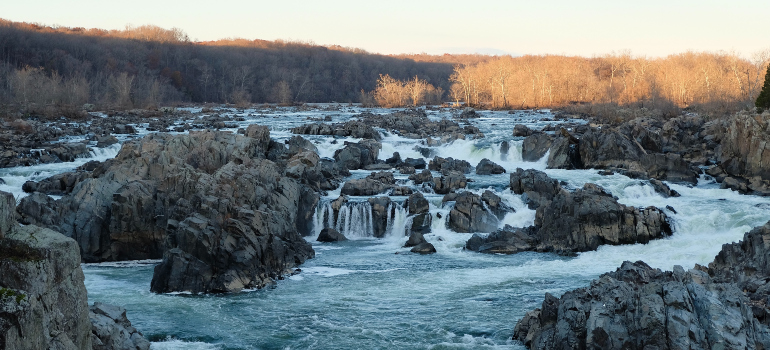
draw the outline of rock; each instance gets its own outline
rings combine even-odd
[[[539,226],[538,235],[539,239],[538,251],[551,251],[565,254],[593,250],[604,244],[616,245],[621,244],[646,243],[653,239],[665,237],[672,233],[666,214],[659,209],[654,207],[639,209],[622,205],[600,186],[588,183],[573,193],[561,191],[546,205],[538,207],[536,215],[535,226]]]
[[[649,181],[652,186],[657,193],[661,194],[664,198],[673,197],[679,197],[680,195],[679,193],[673,190],[666,184],[659,180],[655,179],[650,179]]]
[[[770,341],[768,327],[756,320],[749,306],[750,302],[734,284],[719,283],[711,279],[707,273],[694,269],[686,272],[677,265],[672,273],[652,268],[640,261],[633,263],[626,261],[614,272],[604,274],[587,288],[582,288],[566,292],[559,299],[547,293],[541,308],[529,313],[516,325],[513,338],[531,349],[552,349],[557,348],[588,349],[652,348],[663,349],[712,349],[716,348],[733,349],[766,348]]]
[[[313,153],[317,153],[318,151],[317,147],[311,142],[304,138],[300,136],[293,136],[288,140],[284,142],[288,145],[288,154],[297,154],[301,152],[308,151]]]
[[[581,137],[579,145],[579,152],[582,163],[586,168],[604,169],[607,168],[623,168],[631,170],[640,170],[638,163],[647,152],[635,141],[630,139],[621,133],[616,131],[608,130],[598,130],[592,129]]]
[[[396,196],[408,196],[414,193],[414,192],[410,187],[402,186],[396,186],[398,187],[394,187],[392,192],[391,195]]]
[[[91,335],[94,350],[149,350],[150,346],[150,342],[146,340],[142,334],[134,328],[126,316],[126,310],[121,307],[97,302],[89,308],[89,318],[91,322]]]
[[[476,175],[480,175],[501,174],[506,172],[503,167],[493,162],[486,158],[485,158],[480,161],[476,167]]]
[[[387,227],[389,214],[389,210],[393,210],[391,207],[392,200],[388,197],[384,196],[380,197],[369,198],[368,201],[371,206],[374,236],[378,238],[384,237],[387,233]]]
[[[327,228],[322,229],[316,241],[323,242],[331,242],[346,241],[347,239],[343,234],[332,228],[327,227]]]
[[[414,167],[410,166],[402,166],[397,169],[400,173],[407,175],[416,173],[416,169]]]
[[[547,168],[552,169],[582,169],[583,167],[582,161],[580,157],[578,143],[567,137],[559,137],[551,144],[549,156],[547,163]]]
[[[388,164],[384,163],[376,163],[374,164],[370,164],[363,167],[364,170],[388,170],[392,169],[392,166]]]
[[[442,177],[434,177],[433,181],[435,185],[434,188],[435,193],[440,194],[446,194],[457,189],[465,188],[467,185],[467,180],[465,176],[460,172],[454,171],[450,171],[445,175],[440,176]]]
[[[770,294],[770,285],[767,284],[770,277],[770,250],[766,243],[770,240],[770,221],[762,226],[756,227],[744,234],[743,239],[736,243],[724,244],[721,250],[715,258],[708,266],[708,271],[715,281],[726,283],[736,283],[739,288],[744,291],[751,300],[765,300]],[[763,309],[768,310],[767,305],[762,305]],[[763,323],[767,324],[770,320],[766,319]]]
[[[504,203],[503,203],[502,199],[490,190],[486,190],[482,193],[481,200],[486,204],[487,208],[495,214],[498,219],[502,220],[505,216],[507,214],[511,212],[515,212],[515,210]]]
[[[410,232],[429,233],[431,230],[432,217],[429,211],[430,206],[429,203],[420,192],[415,192],[407,200],[407,206],[409,215],[412,216],[412,223],[410,228]]]
[[[423,183],[433,183],[433,178],[432,174],[430,170],[424,169],[422,172],[413,174],[409,176],[409,180],[413,181],[415,185],[419,185]]]
[[[30,198],[36,205],[19,205],[20,212],[27,220],[39,223],[49,219],[50,226],[75,239],[80,246],[83,260],[89,262],[112,260],[164,259],[156,268],[151,291],[164,293],[173,291],[206,292],[230,292],[266,286],[314,255],[312,248],[300,235],[307,234],[308,215],[312,215],[317,198],[307,174],[322,174],[322,162],[305,164],[305,178],[295,178],[288,175],[283,162],[266,159],[273,146],[267,126],[250,125],[242,135],[225,132],[209,131],[191,132],[185,135],[151,134],[137,141],[126,143],[100,176],[86,179],[75,185],[71,193],[54,202],[44,203],[38,198]],[[29,213],[25,208],[41,208],[38,204],[52,205],[47,209]],[[39,217],[40,213],[56,213],[53,218]]]
[[[403,162],[399,153],[400,152],[394,152],[391,158],[386,159],[385,163],[396,167],[401,166]]]
[[[2,240],[5,235],[10,234],[12,229],[18,226],[15,207],[16,207],[16,202],[14,196],[10,193],[0,191],[0,240]]]
[[[117,144],[119,141],[115,136],[111,135],[107,134],[109,135],[96,136],[94,141],[97,141],[97,147],[100,148],[106,147],[115,144]]]
[[[430,120],[424,110],[405,110],[383,115],[378,115],[366,112],[358,116],[360,120],[369,125],[382,128],[407,138],[418,139],[425,139],[429,137],[439,138],[442,143],[447,143],[457,139],[463,139],[467,135],[477,138],[485,136],[476,127],[468,126],[461,128],[456,122],[445,119],[437,121]]]
[[[546,205],[558,194],[562,191],[562,188],[557,180],[551,178],[544,172],[532,169],[524,170],[518,167],[516,172],[510,174],[510,186],[512,191],[517,194],[526,194],[527,197],[525,201],[531,209],[535,209],[541,206]]]
[[[533,131],[525,125],[521,124],[517,124],[516,126],[515,124],[513,131],[512,136],[517,137],[527,137],[532,135]]]
[[[507,224],[503,229],[496,230],[485,237],[475,233],[466,243],[465,249],[468,250],[491,254],[513,254],[521,252],[534,250],[538,241],[535,236],[537,229],[533,227],[523,228],[514,228]]]
[[[481,116],[471,107],[465,107],[458,117],[461,119],[465,119],[478,118]]]
[[[384,171],[382,171],[378,172],[373,172],[365,178],[375,180],[387,185],[393,185],[395,184],[395,180],[394,176],[392,172]]]
[[[472,168],[470,163],[466,161],[452,158],[453,157],[444,158],[436,156],[433,160],[430,161],[428,168],[431,170],[441,172],[442,174],[446,174],[450,171],[456,171],[461,173],[466,174],[470,173]]]
[[[684,183],[697,184],[698,174],[680,155],[671,153],[667,154],[658,154],[646,154],[641,157],[641,165],[649,177],[676,183]]]
[[[86,157],[90,156],[90,152],[86,145],[82,143],[64,143],[60,144],[56,144],[56,146],[47,150],[52,155],[58,159],[63,162],[71,162],[80,157]]]
[[[345,147],[334,152],[334,160],[344,168],[350,170],[360,169],[368,165],[376,163],[381,145],[380,143],[372,140],[363,140],[359,143],[345,142]]]
[[[421,232],[415,231],[416,232],[411,232],[411,233],[407,241],[404,245],[403,247],[406,248],[410,247],[414,247],[427,242]]]
[[[346,181],[341,190],[341,195],[366,196],[371,196],[383,193],[392,187],[379,181],[368,178],[363,179],[353,179]]]
[[[540,160],[549,150],[553,142],[553,138],[551,136],[544,133],[537,133],[525,138],[522,145],[522,160],[532,162]]]
[[[328,135],[370,139],[380,141],[381,137],[380,133],[375,130],[372,126],[360,121],[352,120],[342,124],[326,124],[322,123],[306,124],[291,129],[291,132],[295,134],[316,135]]]
[[[475,232],[491,232],[497,229],[499,221],[495,215],[484,207],[480,196],[470,192],[461,192],[455,198],[455,203],[454,207],[450,212],[448,222],[448,227],[454,231],[466,233]]]
[[[88,305],[83,273],[81,269],[77,242],[54,231],[34,226],[17,227],[14,221],[14,227],[0,239],[0,308],[0,347],[7,349],[91,349],[91,325],[88,318]],[[10,217],[5,206],[0,211],[0,218]],[[0,192],[0,202],[4,202],[8,195]]]
[[[743,194],[749,193],[749,182],[742,178],[737,178],[729,176],[725,178],[721,184],[720,188],[725,189],[729,189],[737,191]]]
[[[411,167],[415,169],[425,169],[426,167],[426,163],[424,159],[420,158],[414,159],[416,158],[408,158],[403,162],[404,166]]]
[[[91,172],[83,171],[76,171],[57,174],[38,182],[30,181],[25,182],[22,187],[22,190],[27,193],[40,192],[50,195],[58,195],[60,196],[71,193],[75,186],[75,185],[84,180],[92,177]]]
[[[425,254],[432,254],[437,252],[435,248],[432,244],[427,242],[423,242],[413,247],[410,251],[414,253]]]

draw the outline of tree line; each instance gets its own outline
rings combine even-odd
[[[252,103],[337,102],[360,102],[362,91],[374,91],[381,74],[404,80],[415,78],[445,90],[449,88],[454,63],[449,59],[439,62],[418,61],[408,58],[372,54],[363,50],[336,46],[325,47],[299,42],[229,39],[210,42],[192,42],[180,28],[166,29],[154,26],[127,27],[122,30],[107,30],[49,26],[0,20],[0,109],[6,113],[20,113],[39,112],[47,108],[58,110],[81,107],[84,103],[95,104],[100,108],[143,108],[176,102],[248,104]]]
[[[754,54],[749,60],[734,53],[718,52],[688,52],[661,58],[634,57],[628,52],[589,58],[554,55],[511,57],[506,55],[472,65],[456,66],[451,78],[452,85],[449,91],[449,98],[472,105],[496,108],[531,108],[550,107],[580,104],[609,104],[657,107],[663,104],[671,104],[677,107],[710,110],[727,110],[751,107],[760,91],[764,80],[765,69],[770,61],[770,50]]]

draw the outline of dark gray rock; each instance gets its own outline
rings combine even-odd
[[[74,172],[68,172],[54,175],[38,182],[30,181],[25,182],[22,187],[23,191],[28,193],[37,192],[41,192],[50,195],[58,195],[60,196],[71,193],[75,186],[75,185],[84,180],[92,177],[92,173],[87,171],[76,171]]]
[[[460,112],[459,117],[460,119],[464,119],[479,118],[480,116],[476,111],[476,110],[471,107],[465,107],[461,113]]]
[[[484,206],[480,196],[470,192],[461,192],[454,198],[455,202],[454,208],[450,212],[448,222],[449,227],[454,231],[459,232],[491,232],[497,229],[499,221],[495,215]]]
[[[380,133],[367,123],[355,120],[352,120],[342,124],[327,124],[323,123],[305,124],[291,129],[291,132],[295,134],[316,135],[343,136],[348,137],[370,139],[380,141],[381,137]]]
[[[422,244],[427,243],[422,233],[418,231],[413,231],[415,232],[411,232],[407,241],[404,245],[405,248],[418,246],[418,245]]]
[[[395,179],[393,173],[388,171],[382,171],[378,172],[374,172],[367,176],[366,179],[370,179],[375,180],[387,185],[394,185],[395,183]]]
[[[463,173],[455,171],[451,171],[446,174],[439,177],[434,177],[433,181],[435,185],[434,188],[435,193],[440,194],[446,194],[458,189],[466,188],[467,184],[467,179]]]
[[[419,185],[423,183],[433,183],[433,176],[430,170],[426,169],[425,168],[422,172],[413,174],[409,176],[409,180],[411,180],[417,185]]]
[[[363,179],[353,179],[346,181],[341,190],[341,195],[366,196],[370,196],[383,193],[392,187],[392,185],[388,185],[376,180],[367,178]]]
[[[650,178],[678,183],[684,183],[697,184],[698,172],[686,161],[680,155],[671,153],[667,154],[658,154],[646,154],[641,157],[641,166]]]
[[[655,179],[650,179],[649,181],[652,186],[657,193],[661,194],[664,198],[673,197],[679,197],[680,195],[679,193],[673,190],[666,184],[659,180]]]
[[[515,212],[515,210],[504,203],[500,197],[493,192],[489,190],[485,190],[482,194],[481,199],[486,204],[487,208],[495,214],[498,219],[502,220],[505,216],[507,214],[511,212]]]
[[[544,172],[532,169],[524,170],[518,167],[515,172],[510,174],[510,186],[512,191],[517,194],[526,194],[526,201],[531,209],[535,209],[548,203],[558,194],[562,191],[562,188],[557,180],[551,178]]]
[[[426,167],[426,163],[424,159],[422,158],[408,158],[403,162],[403,166],[415,168],[413,169],[425,169]]]
[[[547,163],[547,168],[552,169],[581,169],[584,167],[580,158],[578,142],[569,137],[559,137],[551,144],[549,156]]]
[[[337,231],[336,229],[327,227],[327,228],[322,229],[316,241],[323,242],[332,242],[345,241],[348,239],[344,235]]]
[[[466,161],[452,158],[453,157],[444,158],[436,156],[430,162],[428,166],[430,170],[441,172],[443,175],[451,171],[456,171],[465,174],[471,173],[472,168],[470,163]]]
[[[410,228],[410,232],[429,233],[431,230],[432,217],[429,211],[429,203],[420,192],[414,192],[408,199],[406,203],[407,205],[409,215],[412,216],[412,223]]]
[[[536,235],[537,230],[535,227],[519,228],[514,228],[507,225],[503,228],[495,231],[486,236],[478,234],[474,234],[466,243],[465,249],[478,252],[492,254],[513,254],[525,251],[530,251],[535,249],[538,242]]]
[[[525,125],[521,124],[517,124],[516,126],[515,124],[513,131],[512,136],[517,137],[525,137],[533,135],[533,131]]]
[[[501,166],[497,164],[486,158],[485,158],[480,161],[476,167],[476,175],[480,175],[501,174],[507,171]]]
[[[641,209],[622,205],[601,187],[590,183],[572,193],[565,191],[559,192],[549,204],[538,207],[536,215],[535,226],[539,226],[538,235],[539,239],[538,251],[551,251],[561,253],[570,253],[594,250],[599,246],[605,244],[617,245],[622,244],[644,243],[670,235],[672,231],[666,214],[658,208],[652,207]]]
[[[345,142],[345,147],[336,151],[335,150],[334,158],[340,167],[350,170],[360,169],[368,165],[377,163],[377,160],[381,146],[380,142],[366,139],[358,143]]]
[[[381,197],[368,198],[368,201],[371,206],[374,236],[379,238],[384,237],[387,233],[387,228],[388,210],[393,210],[390,207],[392,202],[390,198],[385,196]]]
[[[414,253],[417,253],[425,255],[426,254],[432,254],[437,252],[435,248],[432,244],[427,242],[423,242],[413,247],[410,251]]]
[[[549,150],[553,142],[553,138],[549,135],[544,133],[537,133],[525,138],[522,145],[522,160],[532,162],[540,160]]]

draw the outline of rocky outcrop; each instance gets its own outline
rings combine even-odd
[[[91,324],[91,338],[94,350],[149,350],[150,344],[138,330],[134,328],[126,316],[126,310],[121,307],[97,302],[89,308],[89,317]]]
[[[92,177],[92,171],[76,171],[58,174],[42,180],[38,182],[30,181],[25,182],[22,187],[22,190],[27,193],[40,192],[50,195],[56,195],[61,196],[71,193],[77,183]]]
[[[717,349],[762,349],[770,347],[770,329],[755,318],[750,302],[735,284],[720,283],[701,270],[684,271],[682,267],[676,266],[673,272],[664,272],[658,269],[654,269],[640,261],[635,263],[625,262],[614,272],[606,273],[592,283],[590,287],[568,291],[558,299],[547,293],[541,308],[529,312],[517,324],[514,330],[514,339],[518,340],[531,349]]]
[[[471,232],[491,232],[497,229],[499,221],[495,215],[489,210],[485,206],[480,196],[470,192],[464,192],[457,194],[454,198],[455,204],[449,215],[448,224],[453,231],[466,233]]]
[[[640,209],[621,204],[601,187],[590,183],[574,192],[560,191],[550,203],[537,209],[535,225],[539,227],[538,232],[539,240],[537,250],[570,253],[594,250],[601,245],[608,244],[614,245],[623,244],[646,243],[653,239],[661,238],[670,235],[672,231],[666,214],[658,208],[652,207]]]
[[[770,114],[765,113],[761,115],[754,115],[740,114],[732,116],[721,140],[721,151],[718,156],[722,173],[723,172],[734,179],[725,186],[742,192],[763,195],[770,195],[770,135],[766,132],[770,126]]]
[[[447,194],[455,190],[467,187],[467,179],[463,173],[456,171],[449,171],[448,173],[439,177],[433,177],[434,189],[435,193],[440,194]]]
[[[465,249],[482,253],[497,254],[513,254],[525,251],[530,251],[534,250],[538,243],[537,232],[537,228],[533,226],[525,228],[515,228],[507,224],[504,228],[495,231],[486,236],[475,234],[466,242]]]
[[[481,195],[481,199],[489,210],[494,213],[497,218],[501,220],[505,217],[505,215],[511,212],[515,212],[515,210],[503,202],[501,197],[498,196],[493,192],[489,190],[485,190]]]
[[[584,168],[579,152],[579,145],[578,141],[571,137],[559,137],[552,143],[547,163],[547,168],[552,169],[580,169]]]
[[[445,119],[438,121],[430,120],[424,110],[405,110],[383,115],[368,113],[364,113],[358,116],[360,120],[369,125],[382,128],[405,137],[415,139],[424,139],[430,137],[439,139],[441,143],[445,143],[460,139],[465,139],[466,135],[475,138],[480,138],[485,137],[478,128],[471,126],[462,127],[457,123],[453,121]]]
[[[361,169],[368,165],[377,163],[378,158],[381,145],[379,142],[371,140],[363,140],[359,143],[345,142],[345,147],[336,151],[335,150],[334,158],[340,167],[349,170]]]
[[[427,242],[423,242],[413,247],[410,251],[411,252],[421,254],[423,255],[436,253],[437,251],[434,246],[431,243]]]
[[[521,124],[516,124],[514,127],[513,131],[512,136],[517,137],[526,137],[531,136],[534,132],[529,128],[525,125]]]
[[[384,237],[387,233],[388,218],[393,214],[388,211],[394,209],[390,207],[392,202],[390,198],[386,196],[370,198],[367,200],[371,207],[373,230],[374,236],[379,238]]]
[[[765,325],[770,325],[770,306],[767,302],[770,297],[770,221],[745,233],[741,242],[725,244],[712,263],[708,264],[708,272],[715,281],[725,283],[735,283],[746,295],[752,301],[751,305],[757,318]]]
[[[666,184],[659,180],[655,179],[650,179],[649,181],[655,191],[665,198],[674,197],[678,197],[681,195],[677,191],[673,190]]]
[[[409,176],[408,178],[413,181],[415,185],[419,185],[425,183],[433,183],[433,176],[431,171],[427,169],[423,169],[420,173],[415,173]]]
[[[506,172],[504,168],[488,159],[484,157],[477,165],[475,170],[477,175],[482,175],[501,174]]]
[[[6,234],[10,234],[11,230],[18,226],[17,222],[16,211],[15,212],[16,202],[14,196],[10,193],[0,191],[0,240],[2,240]]]
[[[317,239],[318,242],[331,242],[346,241],[347,239],[346,237],[334,228],[327,227],[322,229]]]
[[[355,120],[352,120],[345,123],[339,124],[327,124],[323,123],[305,124],[291,129],[291,132],[295,134],[316,135],[324,135],[359,138],[371,139],[379,141],[381,137],[380,133],[367,123]]]
[[[192,132],[188,135],[151,134],[137,142],[127,143],[102,175],[79,182],[70,194],[50,204],[52,208],[30,212],[24,208],[40,208],[42,204],[39,197],[29,196],[41,205],[28,206],[24,203],[18,207],[27,222],[44,223],[78,240],[84,261],[164,258],[163,262],[157,267],[152,287],[153,291],[227,292],[264,286],[312,256],[312,248],[301,236],[309,231],[307,215],[312,215],[318,197],[308,179],[288,176],[284,156],[277,157],[275,162],[266,158],[279,146],[285,149],[285,145],[271,141],[267,127],[252,125],[241,135],[214,131]],[[304,174],[321,172],[320,163],[315,167],[307,165]],[[56,214],[52,217],[41,217],[41,213]]]
[[[91,349],[91,325],[88,318],[88,305],[83,273],[81,269],[77,243],[73,240],[53,231],[35,226],[18,227],[14,222],[14,227],[5,232],[5,237],[0,239],[0,312],[0,349]],[[3,216],[7,217],[7,208],[0,208]]]
[[[436,156],[430,161],[428,165],[428,169],[446,174],[452,171],[460,172],[461,173],[466,174],[470,173],[472,168],[470,163],[464,160],[457,159],[451,158],[453,157],[444,158]]]

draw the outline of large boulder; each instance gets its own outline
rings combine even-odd
[[[434,177],[433,181],[435,185],[434,184],[434,189],[435,193],[440,194],[447,194],[455,190],[465,188],[467,185],[467,179],[463,173],[456,171],[451,171],[446,174],[439,177]]]
[[[721,250],[712,263],[708,265],[709,274],[718,282],[733,282],[753,300],[766,300],[770,295],[770,243],[770,221],[745,233],[743,238],[740,242],[724,244]],[[770,316],[770,310],[766,304],[762,306],[763,312],[756,313]],[[770,318],[765,318],[764,323],[770,325]],[[761,306],[756,303],[756,307]]]
[[[530,128],[525,125],[521,124],[516,124],[514,127],[513,131],[512,136],[517,137],[525,137],[530,136],[534,133],[533,132]]]
[[[431,232],[432,217],[429,211],[430,205],[429,203],[420,192],[414,192],[408,199],[406,203],[409,215],[412,216],[412,223],[410,229],[411,232],[418,232],[422,234]]]
[[[389,114],[381,115],[365,112],[358,116],[360,120],[369,125],[382,128],[405,137],[415,139],[425,139],[429,137],[439,138],[442,144],[458,139],[463,139],[468,135],[475,138],[479,138],[484,136],[477,127],[469,126],[462,127],[457,123],[451,120],[445,119],[434,121],[428,118],[425,110],[413,109],[411,110],[397,111]]]
[[[495,231],[486,236],[475,234],[466,242],[465,249],[468,250],[491,254],[513,254],[521,252],[534,250],[537,244],[538,240],[536,236],[537,230],[534,226],[523,228],[515,228],[507,224],[504,228]]]
[[[322,123],[306,124],[291,129],[291,132],[295,134],[316,135],[344,136],[348,137],[381,140],[381,136],[380,133],[367,123],[355,120],[352,120],[342,124],[326,124]]]
[[[525,138],[522,145],[522,160],[532,162],[540,160],[549,150],[553,142],[553,138],[549,135],[544,133],[535,133]]]
[[[658,153],[643,155],[640,161],[641,166],[646,173],[648,177],[661,180],[678,183],[685,183],[696,184],[699,176],[699,172],[679,155],[672,153],[665,154]]]
[[[477,164],[476,169],[476,175],[482,175],[501,174],[507,171],[501,166],[497,164],[486,158],[484,158]]]
[[[538,251],[552,251],[562,253],[572,253],[593,250],[604,244],[618,245],[623,244],[646,243],[653,239],[661,238],[670,235],[672,231],[666,214],[658,208],[652,207],[641,209],[620,204],[613,196],[597,185],[588,183],[574,192],[560,191],[551,202],[537,209],[535,225],[539,227],[538,234],[539,240]]]
[[[617,271],[604,274],[587,288],[581,288],[566,292],[559,299],[547,293],[541,308],[527,313],[516,325],[513,337],[531,349],[762,349],[770,347],[770,329],[756,319],[749,300],[735,284],[717,282],[706,273],[698,270],[686,271],[677,265],[671,273],[652,268],[640,261],[635,263],[626,261]]]
[[[502,201],[502,198],[497,195],[493,192],[489,190],[485,190],[482,194],[481,198],[482,200],[490,211],[495,214],[496,217],[501,220],[505,217],[505,215],[511,212],[515,212],[515,209],[510,207]]]
[[[467,191],[458,194],[454,199],[455,204],[449,215],[448,224],[451,229],[457,232],[471,233],[472,232],[491,232],[497,229],[499,221],[495,215],[485,207],[479,195]]]
[[[733,181],[734,184],[745,184],[746,188],[745,192],[753,193],[761,195],[770,195],[770,144],[770,135],[766,132],[770,126],[770,115],[766,114],[756,115],[739,114],[732,117],[728,124],[721,141],[721,150],[718,154],[718,159],[721,163],[722,170],[728,175],[736,179],[742,179],[745,181]],[[726,186],[735,189],[742,189],[734,186]]]
[[[465,174],[467,174],[471,172],[472,167],[470,163],[464,160],[451,158],[453,157],[444,158],[436,156],[429,163],[428,168],[431,170],[441,172],[443,175],[451,171],[456,171]]]
[[[604,130],[591,129],[590,131],[582,135],[579,144],[579,152],[581,161],[586,168],[594,168],[598,169],[613,168],[622,168],[634,171],[640,171],[638,163],[647,152],[636,141],[631,139],[619,132],[611,130]]]
[[[381,146],[379,142],[372,140],[365,139],[357,143],[349,142],[345,142],[345,147],[336,151],[335,150],[334,159],[342,168],[350,170],[361,169],[368,165],[376,164]]]
[[[347,239],[346,237],[334,228],[327,227],[322,229],[317,239],[318,242],[333,242],[346,241]]]
[[[531,169],[524,170],[518,167],[515,172],[511,173],[510,178],[510,186],[512,191],[517,194],[526,194],[525,201],[531,209],[535,209],[548,203],[558,194],[562,191],[562,187],[557,180],[551,178],[542,171]]]
[[[370,198],[367,200],[371,207],[373,231],[375,237],[379,238],[384,237],[387,233],[388,218],[393,214],[388,212],[393,209],[391,206],[392,202],[390,198],[386,196]]]
[[[346,181],[341,190],[341,195],[366,196],[370,196],[382,193],[393,187],[392,185],[388,185],[376,180],[369,178],[365,178],[363,179],[353,179]]]
[[[582,169],[583,167],[579,152],[579,143],[575,140],[569,137],[559,137],[551,144],[549,156],[547,163],[547,168],[552,169]]]

